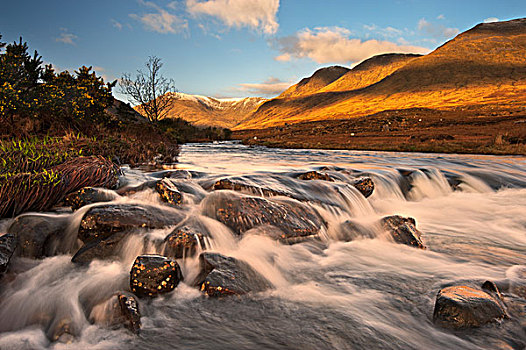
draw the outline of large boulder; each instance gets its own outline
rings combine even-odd
[[[79,229],[78,238],[85,243],[98,239],[104,239],[112,235],[117,232],[122,232],[131,229],[142,228],[153,229],[157,229],[175,225],[184,218],[184,214],[176,209],[159,207],[151,205],[121,203],[123,204],[105,204],[90,208],[84,215],[81,221]]]
[[[74,210],[76,210],[86,205],[95,203],[106,202],[110,202],[120,197],[115,191],[101,188],[89,187],[85,187],[75,192],[68,194],[65,199],[65,204],[69,206]]]
[[[168,204],[176,206],[181,204],[183,200],[183,196],[172,179],[166,178],[159,180],[156,184],[155,188],[158,193],[163,201],[168,203]]]
[[[441,289],[437,295],[433,317],[433,321],[438,325],[445,328],[461,329],[463,328],[478,327],[489,323],[496,322],[508,317],[503,301],[500,298],[500,294],[494,284],[485,284],[484,290],[467,286],[452,286]]]
[[[218,297],[232,295],[240,295],[252,292],[260,292],[271,288],[272,284],[264,277],[255,271],[250,265],[243,261],[216,253],[205,252],[200,255],[200,274],[196,282],[202,292],[211,297]]]
[[[426,249],[421,237],[421,233],[416,227],[416,221],[412,218],[405,218],[398,215],[383,217],[380,222],[383,227],[385,231],[389,232],[395,242],[411,246],[422,249]]]
[[[271,225],[279,228],[282,232],[280,239],[285,241],[302,237],[314,236],[318,234],[324,225],[323,221],[316,211],[309,206],[299,202],[291,200],[272,201],[268,199],[260,197],[247,196],[228,191],[218,191],[209,195],[203,202],[203,210],[204,214],[219,221],[232,229],[234,233],[240,235],[251,228],[262,225]]]
[[[208,229],[197,219],[195,217],[191,217],[175,227],[173,231],[164,239],[164,250],[163,254],[166,256],[178,259],[194,256],[199,250],[205,248],[205,240],[209,235]]]
[[[13,222],[8,229],[8,233],[12,234],[16,237],[17,243],[17,255],[24,257],[34,258],[38,259],[47,256],[51,256],[60,251],[59,246],[67,229],[69,222],[69,216],[62,215],[30,214],[24,214],[17,217]]]
[[[133,293],[140,297],[154,297],[158,295],[172,291],[183,279],[182,273],[180,268],[176,261],[167,257],[156,255],[143,255],[137,257],[132,267],[130,274],[130,287]]]
[[[11,258],[15,250],[16,246],[16,237],[12,234],[8,233],[0,237],[0,274],[5,272],[7,269]]]

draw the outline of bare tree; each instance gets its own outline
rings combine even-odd
[[[150,56],[145,64],[147,71],[138,70],[135,79],[128,73],[124,73],[119,82],[121,93],[128,95],[137,105],[137,108],[149,121],[154,122],[163,119],[167,114],[171,108],[171,104],[175,98],[171,92],[176,92],[174,80],[165,77],[159,72],[163,65],[160,58],[154,56]]]

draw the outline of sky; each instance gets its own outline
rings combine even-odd
[[[400,0],[396,1],[362,0],[181,0],[174,1],[154,0],[92,0],[88,1],[74,0],[0,0],[0,32],[3,41],[12,42],[22,36],[32,50],[37,50],[46,63],[51,63],[58,69],[72,72],[82,65],[92,66],[98,74],[110,81],[142,68],[150,55],[162,58],[164,76],[174,79],[177,91],[222,98],[254,96],[273,97],[319,68],[334,65],[350,67],[374,55],[391,52],[414,53],[428,53],[448,40],[479,23],[526,17],[526,0],[520,0],[446,0],[438,1]],[[115,88],[115,96],[124,99]]]

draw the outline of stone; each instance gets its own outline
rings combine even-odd
[[[283,233],[279,240],[285,240],[317,235],[321,228],[326,225],[316,211],[309,206],[297,201],[289,200],[272,201],[266,198],[249,196],[238,194],[233,192],[219,191],[211,194],[203,201],[203,210],[204,214],[219,221],[232,229],[235,234],[240,235],[251,228],[262,225],[272,225],[280,229]]]
[[[42,214],[24,214],[17,217],[10,226],[7,232],[12,234],[16,237],[17,243],[17,255],[30,258],[39,259],[47,256],[51,256],[56,253],[66,231],[69,223],[69,216],[54,216]]]
[[[104,204],[90,208],[84,215],[81,221],[79,229],[78,238],[85,243],[98,239],[105,239],[116,233],[139,228],[156,229],[163,228],[177,224],[184,218],[184,214],[175,209],[143,204]]]
[[[253,269],[250,265],[243,261],[216,253],[208,252],[204,252],[199,256],[200,268],[200,274],[195,284],[199,287],[202,292],[211,297],[219,297],[231,295],[242,295],[251,292],[260,292],[272,288],[272,284],[268,280]]]
[[[363,177],[353,181],[352,185],[366,198],[368,198],[373,193],[374,189],[374,183],[371,178],[367,177]]]
[[[412,218],[405,218],[398,215],[383,217],[380,221],[382,226],[386,231],[390,233],[395,242],[411,246],[422,249],[426,249],[421,237],[421,233],[416,227],[416,221]]]
[[[163,255],[177,259],[189,257],[193,257],[199,249],[203,249],[205,246],[205,238],[209,235],[208,231],[204,225],[194,218],[190,218],[179,225],[165,238],[164,243],[165,243]]]
[[[301,180],[320,180],[332,182],[334,181],[329,175],[317,172],[318,171],[311,171],[300,174],[297,178]]]
[[[88,264],[95,259],[110,259],[116,257],[119,252],[120,245],[123,240],[130,232],[128,231],[122,231],[120,232],[116,232],[107,237],[101,237],[87,242],[73,255],[72,262],[79,264]]]
[[[160,180],[156,183],[155,189],[160,195],[161,199],[171,205],[179,205],[182,203],[183,197],[173,180],[165,178]]]
[[[154,297],[166,293],[171,292],[183,279],[182,273],[180,268],[176,261],[170,258],[159,255],[143,255],[137,257],[130,272],[130,287],[133,293],[140,297]]]
[[[493,295],[483,290],[474,288],[467,286],[452,286],[441,289],[437,294],[433,318],[434,323],[442,327],[447,328],[459,329],[475,327],[479,327],[486,324],[500,321],[508,317],[502,301],[499,298],[497,293]]]
[[[16,246],[16,237],[12,234],[8,233],[0,237],[0,273],[4,273],[7,269],[11,258],[15,250]]]
[[[75,192],[68,194],[65,199],[65,204],[69,206],[74,210],[76,210],[86,205],[95,203],[104,202],[109,202],[113,201],[120,196],[114,191],[101,188],[86,187]]]

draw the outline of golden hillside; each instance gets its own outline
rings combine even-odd
[[[351,70],[348,68],[337,66],[329,66],[331,67],[322,68],[316,71],[311,77],[305,78],[296,84],[291,86],[277,98],[286,98],[304,96],[312,94],[332,83],[337,80]]]
[[[255,111],[267,99],[255,97],[242,98],[218,99],[210,97],[180,93],[173,93],[175,98],[167,118],[175,118],[179,117],[190,122],[196,126],[215,126],[229,128],[241,122]]]
[[[251,118],[238,125],[234,129],[262,128],[305,121],[333,119],[343,119],[363,116],[388,110],[419,108],[449,109],[461,106],[506,104],[508,106],[526,106],[526,19],[518,19],[513,21],[480,24],[456,37],[427,55],[410,59],[381,80],[365,87],[355,82],[366,81],[350,79],[350,84],[335,82],[308,96],[277,98],[262,104]],[[378,65],[367,71],[366,76],[382,76],[374,70],[384,70],[384,66]],[[340,79],[344,78],[354,70],[351,70]],[[330,87],[335,84],[334,90]]]

